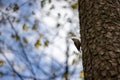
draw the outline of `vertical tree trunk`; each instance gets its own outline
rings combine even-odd
[[[79,6],[79,10],[80,26],[81,40],[81,44],[83,55],[83,64],[85,75],[85,80],[120,80],[120,0],[78,0]]]

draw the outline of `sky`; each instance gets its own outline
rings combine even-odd
[[[63,0],[53,0],[50,4],[48,0],[46,0],[44,7],[41,6],[41,1],[39,0],[0,0],[0,6],[1,4],[0,11],[0,15],[1,17],[3,13],[5,15],[4,16],[0,18],[0,31],[3,35],[0,35],[0,52],[1,52],[0,56],[0,60],[6,61],[4,65],[0,66],[0,71],[6,73],[11,73],[7,75],[9,76],[2,77],[1,76],[1,80],[8,80],[8,78],[11,80],[20,80],[20,78],[11,76],[9,75],[13,75],[14,74],[10,71],[14,69],[13,68],[19,73],[23,75],[39,78],[43,79],[46,78],[45,73],[50,74],[51,69],[54,73],[57,69],[57,74],[59,75],[65,72],[64,71],[64,70],[66,58],[65,54],[66,52],[67,46],[69,43],[69,55],[72,55],[69,59],[68,65],[71,66],[69,70],[69,71],[73,71],[75,67],[75,71],[76,75],[74,75],[70,76],[70,80],[83,80],[79,78],[79,74],[82,69],[82,62],[80,59],[77,65],[72,65],[73,60],[77,60],[78,55],[73,54],[76,52],[78,54],[82,55],[82,54],[78,52],[74,45],[72,40],[70,39],[74,36],[72,36],[67,33],[71,32],[75,32],[74,33],[76,36],[75,37],[79,38],[79,25],[78,14],[77,10],[73,10],[70,6],[71,3],[66,2]],[[14,11],[15,6],[16,2],[19,7],[19,11]],[[19,34],[20,40],[16,40],[16,37],[13,36],[17,33],[18,36]],[[54,80],[64,80],[63,78],[59,77]],[[49,42],[49,46],[45,46],[45,41],[47,44],[47,40]],[[37,26],[37,30],[34,30],[33,27],[35,25]],[[39,44],[40,43],[38,47],[35,46],[38,40]],[[32,80],[34,79],[30,79],[26,78],[25,80]],[[30,3],[34,3],[31,6],[30,5],[29,7]],[[25,43],[25,40],[27,40],[27,43]],[[33,72],[31,72],[31,69],[33,69]],[[47,77],[47,80],[49,80],[49,77]],[[6,12],[6,8],[8,9]],[[66,7],[68,8],[63,8]],[[11,37],[12,34],[12,39]]]

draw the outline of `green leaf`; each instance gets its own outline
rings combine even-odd
[[[71,8],[73,9],[77,9],[78,5],[77,1],[76,3],[71,4]]]
[[[19,10],[19,8],[18,4],[14,4],[13,11],[15,11],[15,12]]]
[[[16,38],[16,40],[17,42],[20,38],[17,34],[15,38]]]
[[[1,60],[0,61],[0,66],[3,66],[5,63],[5,61]]]
[[[28,31],[29,27],[28,28],[27,24],[24,24],[23,26],[23,30],[26,31]]]
[[[39,40],[37,40],[35,44],[35,47],[38,48],[41,46],[41,41]]]
[[[46,48],[49,44],[49,41],[47,39],[44,43],[44,45]]]
[[[80,74],[80,78],[84,78],[84,71],[82,70]]]
[[[27,44],[28,42],[27,38],[23,37],[23,42]]]
[[[70,31],[68,34],[73,37],[76,36],[73,32]]]
[[[16,39],[17,42],[20,38],[17,34],[15,34],[17,35],[12,34],[11,37],[15,39]]]
[[[38,28],[37,24],[34,24],[32,28],[32,30],[37,30]]]
[[[41,7],[43,8],[45,4],[45,0],[42,0],[41,3]]]
[[[67,78],[68,76],[69,75],[65,72],[62,76],[63,78]]]

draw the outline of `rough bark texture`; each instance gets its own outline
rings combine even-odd
[[[81,41],[81,45],[83,53],[83,64],[85,75],[85,80],[120,80],[120,0],[78,0],[79,6],[80,25]]]

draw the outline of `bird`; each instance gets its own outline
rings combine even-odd
[[[76,38],[72,38],[72,40],[74,43],[74,44],[78,51],[80,51],[80,48],[81,44],[80,40]]]

